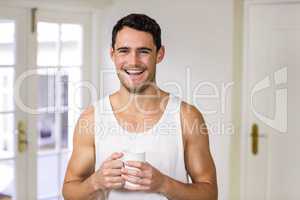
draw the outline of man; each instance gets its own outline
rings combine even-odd
[[[131,14],[118,21],[113,30],[112,37],[111,57],[115,65],[121,85],[118,91],[106,97],[85,110],[80,117],[74,132],[73,152],[67,168],[63,189],[63,195],[66,200],[86,200],[91,199],[132,200],[145,199],[158,200],[162,199],[179,200],[217,200],[217,183],[214,163],[210,153],[207,130],[201,113],[193,106],[181,101],[176,97],[158,88],[155,81],[156,65],[163,60],[165,50],[161,43],[161,31],[159,25],[152,19],[145,15],[139,14]],[[146,162],[132,161],[122,162],[124,149],[137,149],[146,153]],[[124,186],[125,182],[133,183],[136,187]],[[192,179],[189,181],[187,174]]]

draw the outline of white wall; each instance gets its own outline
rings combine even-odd
[[[145,13],[157,20],[162,29],[163,43],[166,48],[166,56],[164,61],[157,66],[157,81],[160,86],[181,96],[189,102],[194,104],[202,111],[209,126],[212,127],[210,141],[210,143],[217,169],[219,189],[219,200],[228,200],[229,184],[229,151],[230,137],[224,128],[226,129],[230,128],[231,116],[231,88],[228,89],[229,93],[225,93],[224,107],[225,111],[221,111],[222,91],[222,84],[227,84],[232,81],[233,49],[233,0],[195,0],[183,1],[177,0],[173,1],[161,0],[144,1],[136,0],[115,0],[97,15],[99,36],[98,41],[100,45],[98,49],[98,74],[106,68],[114,69],[109,57],[109,50],[111,39],[111,31],[113,26],[119,18],[132,12]],[[114,73],[111,74],[105,73],[104,79],[100,79],[101,91],[103,96],[119,88],[118,80]],[[193,100],[193,92],[195,92],[195,87],[205,81],[209,81],[212,85],[216,86],[216,91],[212,89],[212,86],[204,86],[197,90],[197,94],[219,95],[214,98],[200,98]],[[174,82],[180,85],[182,92],[180,95],[174,86]],[[215,114],[205,114],[207,110],[215,110]],[[187,76],[188,69],[189,67],[190,78]],[[166,85],[172,82],[172,86]]]

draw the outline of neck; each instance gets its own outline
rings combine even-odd
[[[153,114],[158,112],[164,107],[159,103],[164,103],[164,98],[168,97],[168,93],[165,92],[157,87],[153,86],[150,86],[146,88],[143,92],[139,93],[130,93],[123,85],[116,94],[118,97],[118,107],[122,109],[123,107],[124,109],[125,107],[124,112],[140,114],[149,114],[153,113]]]

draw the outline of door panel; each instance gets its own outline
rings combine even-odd
[[[300,192],[297,188],[300,184],[300,173],[296,171],[300,168],[300,157],[296,156],[296,152],[300,152],[300,145],[299,147],[300,136],[299,132],[300,126],[296,115],[300,112],[299,99],[300,49],[300,3],[285,4],[248,4],[247,19],[248,19],[247,30],[247,43],[245,75],[245,88],[246,92],[244,98],[245,122],[244,127],[247,144],[246,157],[244,171],[245,178],[244,183],[245,199],[250,200],[254,199],[261,200],[293,200],[300,199]],[[251,135],[251,131],[253,124],[257,124],[259,129],[258,146],[258,153],[254,155],[252,152],[253,137]]]
[[[81,14],[70,16],[54,12],[39,10],[37,17],[37,53],[36,65],[38,72],[38,92],[37,96],[38,100],[39,114],[37,121],[38,135],[37,164],[38,174],[37,179],[38,199],[61,199],[61,193],[62,185],[67,163],[71,152],[72,144],[72,137],[75,124],[82,109],[83,98],[80,85],[83,78],[83,67],[86,63],[83,50],[87,48],[85,37],[88,35],[87,30],[87,24],[88,16]]]
[[[0,21],[0,27],[1,31],[0,40],[0,65],[7,65],[11,66],[15,64],[15,33],[16,25],[14,20],[7,19],[6,20],[4,16],[3,17]]]
[[[21,153],[18,151],[16,129],[18,120],[24,120],[24,113],[17,108],[14,103],[14,82],[18,74],[25,70],[25,60],[22,54],[25,52],[26,44],[26,37],[27,31],[25,26],[28,13],[26,9],[22,9],[6,7],[1,7],[0,10],[0,131],[0,193],[0,198],[15,199],[19,199],[23,196],[26,200],[26,190],[23,185],[26,185],[27,160],[26,159],[28,155],[26,152]]]
[[[87,58],[89,46],[88,42],[90,15],[82,13],[74,13],[38,10],[37,15],[37,32],[31,32],[31,16],[30,9],[24,9],[1,7],[0,12],[0,131],[0,198],[29,200],[38,199],[61,199],[61,188],[66,167],[72,147],[72,136],[75,124],[83,108],[82,102],[87,102],[82,95],[81,79],[89,79],[83,75],[90,76]],[[25,125],[26,141],[27,146],[24,152],[18,152],[18,140],[17,130],[19,122]]]

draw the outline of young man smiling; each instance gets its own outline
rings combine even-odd
[[[72,155],[66,172],[63,190],[65,200],[108,199],[113,200],[139,200],[143,199],[154,200],[168,199],[173,200],[217,200],[217,184],[215,166],[210,153],[208,135],[204,120],[201,114],[195,107],[160,89],[156,84],[155,76],[156,70],[156,65],[164,59],[165,48],[161,44],[161,31],[157,22],[144,14],[131,14],[118,21],[113,30],[112,37],[111,57],[115,65],[120,82],[120,89],[114,93],[105,97],[83,112],[74,131],[74,141]],[[122,160],[124,150],[134,150],[144,151],[146,155],[146,162],[131,161],[125,162],[126,166],[137,168],[140,170],[126,169]],[[125,181],[138,185],[134,187],[124,187]],[[189,182],[188,176],[190,176],[192,182]]]

